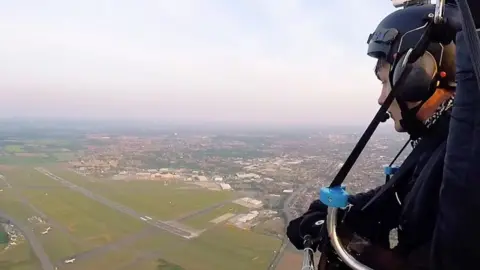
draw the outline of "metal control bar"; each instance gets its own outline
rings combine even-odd
[[[357,270],[373,270],[373,269],[363,264],[358,261],[351,255],[348,252],[343,246],[337,233],[336,226],[337,228],[337,216],[338,208],[334,207],[329,207],[328,210],[327,221],[326,226],[327,224],[327,230],[329,233],[330,243],[344,263],[351,268]]]
[[[440,24],[444,22],[445,4],[445,0],[438,0],[438,1],[435,7],[434,22],[436,24]]]
[[[329,206],[327,212],[326,227],[331,245],[334,249],[343,262],[352,269],[357,270],[374,270],[358,261],[351,255],[348,252],[343,246],[339,237],[337,234],[337,214],[339,208],[346,208],[348,205],[348,200],[349,194],[346,192],[345,187],[325,187],[320,190],[320,200],[325,204]]]

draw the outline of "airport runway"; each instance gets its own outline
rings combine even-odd
[[[140,218],[145,216],[145,214],[141,214],[132,209],[118,203],[109,200],[99,195],[97,195],[86,189],[78,186],[60,177],[53,174],[47,170],[38,166],[34,169],[42,173],[65,186],[75,191],[83,194],[83,195],[103,204],[111,208],[126,214],[130,216],[140,220]],[[168,232],[182,237],[188,239],[198,236],[198,235],[182,229],[173,226],[165,222],[158,220],[142,220],[145,222],[152,226],[153,226]]]

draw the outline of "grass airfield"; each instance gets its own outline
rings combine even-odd
[[[233,199],[235,195],[231,192],[225,191],[212,191],[191,185],[179,184],[171,184],[165,185],[163,181],[136,180],[130,181],[108,180],[99,180],[89,177],[83,176],[71,171],[52,167],[47,167],[49,171],[77,185],[88,189],[111,200],[128,206],[140,212],[148,213],[154,217],[164,220],[174,219],[179,218],[188,213],[198,211],[218,203]]]
[[[188,240],[164,231],[109,207],[67,187],[30,167],[0,167],[0,173],[5,177],[5,181],[0,181],[0,204],[3,211],[32,228],[52,262],[60,269],[134,269],[138,270],[155,269],[254,269],[266,269],[281,241],[275,238],[235,228],[224,223],[214,224],[209,221],[227,213],[244,213],[249,210],[227,201],[234,199],[234,193],[228,192],[211,191],[199,188],[187,188],[183,185],[149,181],[109,181],[94,179],[57,167],[46,167],[50,172],[90,191],[156,219],[164,221],[174,220],[186,226],[205,231],[199,236]],[[39,269],[38,262],[26,244],[19,244],[8,251],[10,255],[0,254],[0,268],[16,270],[29,269]],[[66,265],[63,260],[75,257],[77,261]],[[41,221],[28,220],[33,216],[41,217]],[[48,233],[42,235],[48,227],[52,227]]]
[[[5,250],[6,245],[0,245],[0,269],[9,270],[26,270],[39,269],[40,265],[37,260],[34,254],[32,254],[29,245],[22,243],[12,248]]]

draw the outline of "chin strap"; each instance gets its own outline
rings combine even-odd
[[[442,88],[438,88],[431,97],[416,107],[411,109],[407,107],[406,102],[402,101],[397,101],[401,110],[402,115],[402,119],[400,122],[401,126],[408,132],[413,143],[417,142],[428,130],[446,111],[450,111],[453,105],[454,97],[454,92]]]
[[[417,114],[419,107],[411,109],[408,108],[405,102],[398,101],[399,106],[401,110],[402,119],[400,120],[400,124],[405,131],[409,134],[412,141],[415,141],[422,137],[429,129],[424,125],[422,121],[417,118]]]

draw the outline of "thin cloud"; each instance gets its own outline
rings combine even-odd
[[[64,115],[104,115],[120,117],[131,116],[164,119],[198,119],[247,122],[252,121],[292,124],[297,123],[366,122],[373,114],[379,87],[371,70],[374,61],[366,56],[366,38],[381,18],[393,10],[387,0],[355,1],[297,1],[249,0],[233,2],[216,0],[133,1],[51,1],[41,4],[34,0],[0,4],[0,86],[3,90],[0,112],[4,115],[58,115],[59,110]]]

